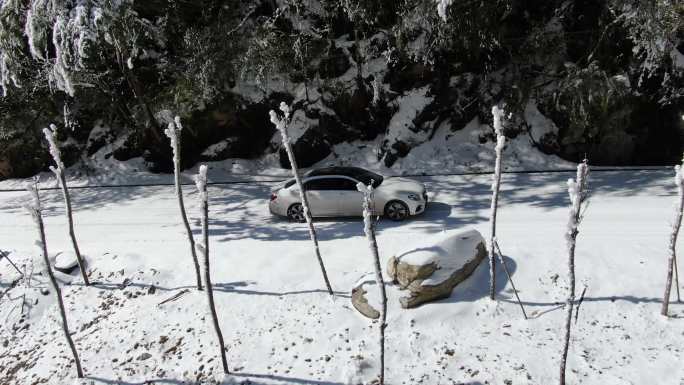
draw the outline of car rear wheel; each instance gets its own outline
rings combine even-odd
[[[298,222],[305,222],[305,218],[303,205],[300,203],[295,203],[288,208],[287,213],[287,217],[292,220]]]
[[[384,212],[385,216],[394,221],[402,221],[406,219],[409,215],[409,210],[408,206],[404,203],[400,201],[391,201],[386,204]]]

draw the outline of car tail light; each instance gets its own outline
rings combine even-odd
[[[271,193],[270,200],[271,201],[273,201],[277,199],[277,194],[275,193]]]

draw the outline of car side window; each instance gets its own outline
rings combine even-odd
[[[309,181],[305,183],[305,189],[308,191],[329,191],[352,190],[356,191],[356,186],[355,182],[349,179],[343,178],[322,178]]]
[[[353,181],[354,180],[340,178],[339,186],[338,190],[351,191],[357,191],[357,187],[356,186],[357,182]]]
[[[322,190],[322,180],[320,179],[315,179],[317,180],[312,180],[305,183],[304,182],[304,186],[305,190],[310,191]]]

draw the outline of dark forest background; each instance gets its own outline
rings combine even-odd
[[[201,161],[256,157],[281,151],[267,114],[284,99],[310,123],[293,147],[303,167],[324,159],[336,143],[383,138],[397,109],[396,99],[426,87],[431,100],[408,124],[410,131],[429,134],[447,120],[455,131],[476,117],[488,123],[492,104],[502,103],[512,115],[506,125],[506,136],[527,135],[541,151],[575,161],[587,156],[594,165],[671,165],[681,159],[684,139],[684,5],[679,1],[565,0],[447,0],[446,14],[440,15],[435,0],[90,0],[0,0],[0,78],[3,92],[0,101],[0,178],[30,176],[47,167],[49,156],[40,130],[53,122],[58,125],[66,164],[72,164],[105,148],[105,156],[124,161],[142,155],[153,172],[171,171],[170,149],[163,133],[170,112],[183,118],[184,168]],[[534,138],[523,115],[530,99],[558,128],[557,132]],[[420,143],[396,138],[383,140],[377,152],[378,160],[389,166]],[[220,150],[203,154],[207,146],[221,142]]]

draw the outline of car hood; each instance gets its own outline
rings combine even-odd
[[[387,177],[377,189],[379,191],[386,192],[384,193],[403,192],[414,193],[419,195],[422,194],[425,189],[424,185],[421,183],[407,178],[399,177]]]

